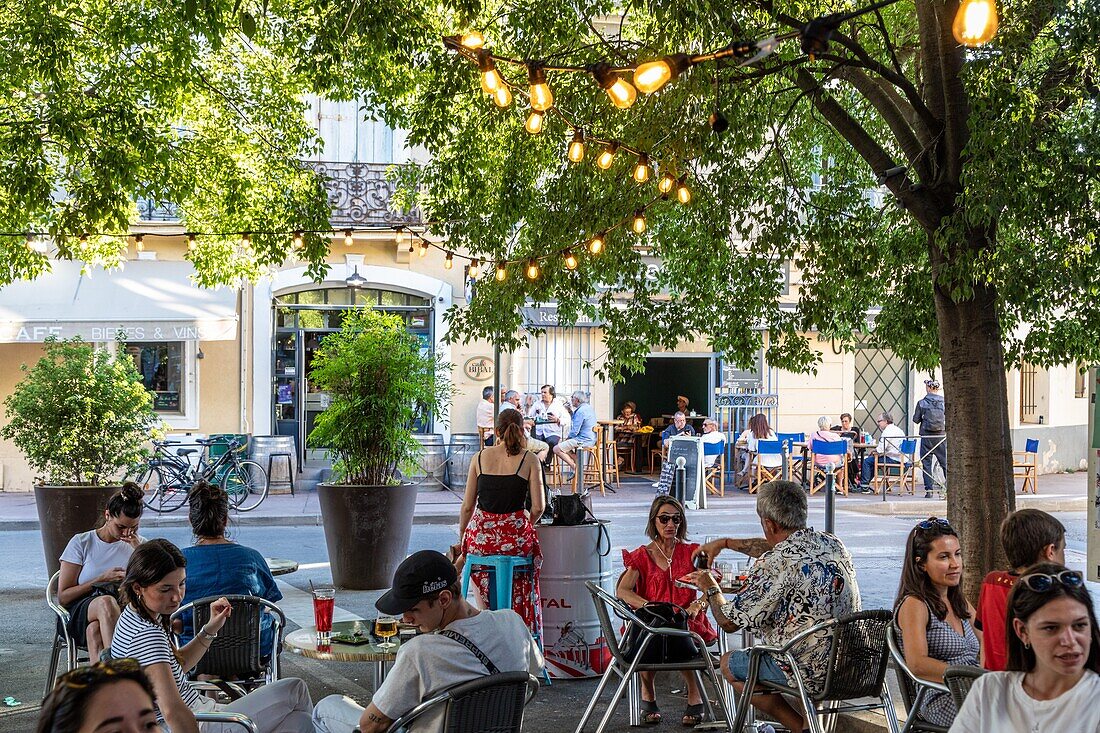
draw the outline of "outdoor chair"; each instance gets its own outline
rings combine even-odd
[[[975,680],[986,672],[983,668],[966,665],[949,665],[944,673],[944,681],[951,694],[957,709],[960,710]]]
[[[1027,493],[1029,484],[1033,494],[1037,492],[1037,454],[1039,446],[1039,439],[1027,439],[1025,445],[1025,451],[1013,451],[1013,478],[1023,478],[1022,493]]]
[[[51,653],[49,658],[45,688],[43,698],[53,689],[58,673],[58,658],[63,647],[65,651],[66,665],[65,672],[70,671],[83,662],[88,662],[87,648],[77,646],[69,634],[67,628],[70,616],[68,612],[60,602],[58,593],[59,575],[59,570],[49,580],[46,591],[46,603],[56,615],[57,619]]]
[[[749,482],[749,493],[754,493],[761,484],[774,480],[782,478],[783,466],[768,467],[763,465],[763,457],[768,456],[782,456],[783,448],[780,440],[772,441],[758,441],[756,454],[753,459],[755,465],[750,476],[754,477]]]
[[[593,428],[595,443],[591,446],[581,446],[576,451],[576,457],[580,460],[580,455],[584,453],[584,460],[583,471],[576,471],[573,478],[573,493],[582,492],[590,485],[599,488],[601,495],[606,495],[606,485],[604,477],[603,431],[602,426],[596,424]]]
[[[621,481],[619,465],[619,444],[613,431],[607,429],[600,437],[600,445],[604,482],[609,485],[614,484],[616,489],[621,489]]]
[[[526,672],[505,672],[492,675],[486,675],[451,687],[421,703],[392,723],[386,733],[397,733],[404,730],[417,718],[444,707],[443,733],[517,733],[521,731],[525,706],[534,698],[539,686],[537,679]]]
[[[792,638],[782,647],[758,645],[750,648],[748,674],[739,702],[732,730],[741,732],[746,721],[754,692],[776,692],[794,696],[800,700],[806,712],[812,733],[823,733],[828,724],[821,719],[843,713],[877,709],[883,709],[890,733],[899,733],[891,697],[885,679],[889,658],[886,638],[893,616],[887,610],[871,610],[857,613],[818,624]],[[812,636],[828,634],[829,652],[825,678],[818,687],[811,688],[801,672],[793,650]],[[761,660],[765,655],[785,662],[792,668],[795,686],[775,684],[758,678]],[[875,698],[876,702],[854,702],[862,698]]]
[[[876,493],[887,493],[892,485],[897,485],[899,495],[907,491],[913,495],[917,479],[916,473],[919,463],[914,459],[918,441],[912,438],[908,438],[901,441],[898,449],[902,457],[902,463],[891,463],[886,461],[884,455],[876,453],[874,457],[874,467],[872,479],[872,486]]]
[[[704,457],[711,456],[716,456],[713,464],[705,468],[704,475],[706,490],[720,497],[724,497],[725,477],[725,459],[726,443],[724,440],[718,443],[704,443]]]
[[[718,676],[717,667],[720,662],[708,652],[702,638],[696,633],[686,630],[652,627],[643,623],[628,606],[591,581],[587,581],[586,586],[591,595],[599,621],[601,632],[611,654],[611,660],[576,727],[575,733],[582,733],[609,682],[616,675],[620,679],[595,733],[604,733],[625,691],[628,695],[630,726],[641,725],[640,701],[641,687],[636,673],[646,671],[693,671],[703,693],[703,702],[709,720],[715,720],[715,712],[711,705],[702,680],[703,673],[709,677],[717,693],[723,721],[728,724],[731,717],[731,704],[725,693],[727,689]],[[687,637],[693,639],[701,652],[696,658],[685,662],[652,664],[641,662],[646,647],[660,637]],[[611,611],[621,619],[646,631],[632,659],[627,659],[620,646],[620,638],[611,617]]]
[[[663,440],[660,440],[660,437],[658,433],[658,447],[649,449],[649,467],[650,473],[654,472],[656,463],[663,464],[667,459],[667,448]]]
[[[219,723],[223,726],[238,726],[246,731],[246,733],[260,733],[254,722],[247,716],[241,713],[229,712],[197,712],[194,714],[197,722],[206,722]]]
[[[486,448],[486,440],[490,437],[494,435],[494,428],[490,427],[486,427],[478,426],[479,444],[479,450]]]
[[[814,439],[811,445],[809,484],[811,496],[825,486],[828,471],[823,467],[819,467],[815,459],[818,455],[834,457],[839,464],[832,471],[837,481],[836,485],[846,497],[848,493],[848,462],[847,457],[848,441],[843,439],[838,441],[826,441]]]
[[[286,619],[284,614],[274,603],[259,597],[248,595],[207,596],[185,605],[172,614],[173,622],[187,612],[193,612],[193,629],[200,629],[210,619],[210,605],[223,596],[233,605],[232,613],[197,665],[190,671],[193,676],[205,675],[219,680],[232,681],[235,687],[250,689],[279,679],[279,659],[282,648]],[[261,619],[266,612],[274,617],[274,642],[270,659],[265,661],[261,647]],[[238,693],[234,690],[229,695],[234,698]],[[222,685],[218,688],[226,691]]]
[[[788,474],[793,482],[797,474],[804,485],[806,480],[806,455],[801,447],[794,443],[805,443],[805,433],[785,433],[777,432],[777,439],[783,444],[787,456]]]
[[[887,634],[887,640],[891,656],[893,660],[904,707],[906,712],[906,721],[900,733],[946,733],[948,728],[936,725],[921,719],[918,713],[928,695],[935,692],[951,693],[947,686],[919,678],[907,666],[902,652],[897,642],[896,631],[891,624]]]

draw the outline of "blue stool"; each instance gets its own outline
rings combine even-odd
[[[513,577],[516,570],[521,569],[533,574],[534,568],[533,557],[525,556],[491,555],[485,556],[468,554],[463,568],[462,585],[462,593],[464,597],[468,594],[470,577],[474,565],[490,573],[492,577],[489,596],[489,606],[492,611],[504,608],[512,608]],[[540,634],[533,632],[533,636],[541,652],[543,648]],[[550,679],[544,664],[543,677],[549,685]],[[535,589],[532,582],[531,598],[532,606],[534,603]]]

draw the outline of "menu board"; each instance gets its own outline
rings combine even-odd
[[[685,479],[683,489],[683,502],[686,508],[693,509],[705,509],[705,493],[703,489],[704,472],[703,467],[703,450],[702,439],[695,437],[678,436],[670,439],[669,444],[668,463],[673,469],[673,485],[675,493],[677,470],[677,458],[681,457],[685,458]]]

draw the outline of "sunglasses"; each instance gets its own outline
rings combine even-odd
[[[1053,574],[1035,573],[1022,577],[1019,581],[1032,591],[1039,593],[1049,592],[1057,582],[1066,588],[1073,589],[1081,587],[1084,582],[1083,575],[1077,571],[1066,570]]]
[[[683,517],[677,514],[678,515],[657,515],[656,518],[659,523],[664,525],[671,521],[674,525],[680,525],[682,521]]]
[[[141,666],[135,658],[121,658],[98,662],[89,666],[79,667],[62,675],[57,682],[71,689],[81,689],[104,679],[120,674],[135,674],[141,670]]]
[[[947,520],[934,517],[920,522],[915,526],[922,530],[941,529],[954,532],[953,528]]]

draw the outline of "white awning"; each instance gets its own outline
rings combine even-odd
[[[133,341],[196,341],[233,340],[238,333],[237,291],[227,288],[212,290],[196,287],[189,279],[195,270],[188,261],[128,261],[123,270],[109,272],[100,270],[81,276],[81,262],[52,261],[52,271],[30,281],[18,281],[0,288],[0,343],[41,342],[51,335],[60,338],[79,336],[88,341],[111,341],[122,330],[125,339]]]

